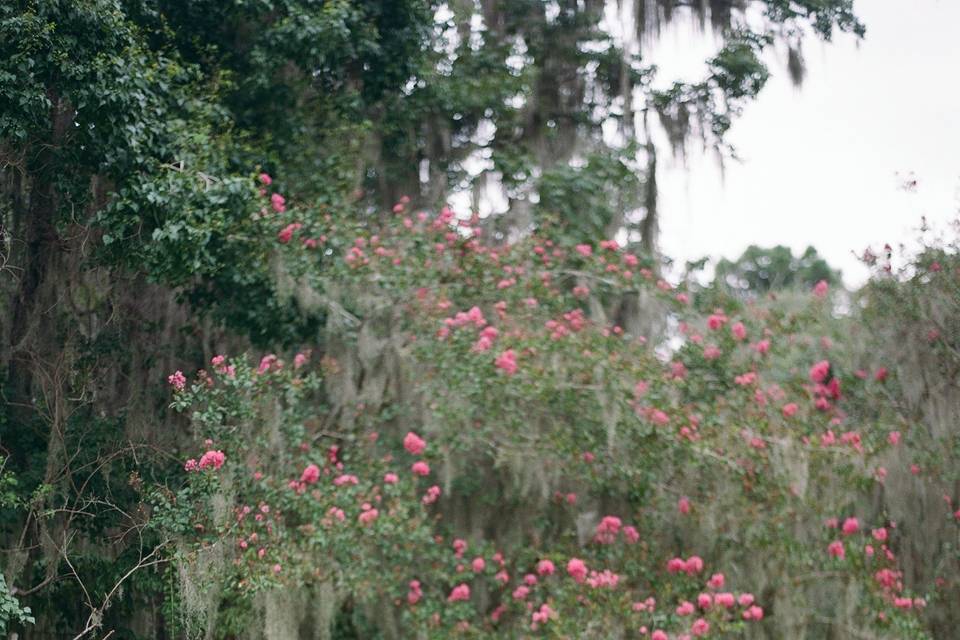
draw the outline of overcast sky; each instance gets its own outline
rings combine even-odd
[[[842,35],[827,45],[810,37],[806,42],[807,79],[799,90],[792,86],[782,64],[772,64],[773,78],[732,129],[730,139],[738,149],[743,163],[728,163],[723,179],[714,160],[694,151],[686,162],[661,162],[661,243],[664,253],[681,260],[709,255],[735,257],[749,244],[785,244],[799,251],[812,243],[831,264],[842,269],[847,285],[860,285],[867,273],[851,253],[867,247],[910,240],[923,215],[942,224],[956,216],[960,183],[960,85],[957,81],[960,64],[960,0],[855,0],[855,9],[868,27],[863,42]],[[674,26],[654,52],[666,75],[691,68],[710,51],[689,47],[703,36],[692,36],[690,25]],[[898,176],[913,172],[919,182],[915,193],[903,192]]]

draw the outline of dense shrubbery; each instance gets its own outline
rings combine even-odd
[[[176,409],[189,412],[198,439],[176,494],[160,495],[153,525],[177,543],[174,560],[183,582],[204,579],[203,589],[221,605],[211,609],[180,600],[180,615],[186,625],[213,625],[222,636],[248,623],[259,593],[322,584],[337,603],[351,602],[388,637],[539,633],[554,637],[685,636],[736,637],[756,623],[774,637],[813,631],[835,621],[881,637],[922,637],[928,599],[936,605],[936,584],[905,579],[898,556],[920,532],[901,526],[875,498],[893,469],[884,460],[907,441],[922,446],[918,427],[889,400],[897,387],[889,363],[863,349],[875,337],[852,326],[860,319],[835,317],[829,286],[750,303],[711,292],[708,312],[697,311],[699,293],[656,279],[651,267],[612,241],[571,245],[553,241],[543,232],[509,245],[485,245],[477,221],[409,211],[402,202],[380,224],[348,226],[281,205],[265,215],[294,288],[344,319],[328,328],[325,357],[314,363],[306,350],[288,361],[269,354],[255,367],[244,358],[217,357],[197,376],[171,375]],[[867,318],[891,288],[918,286],[886,277],[867,287]],[[375,368],[338,359],[337,340],[354,341],[343,353],[379,349]],[[213,556],[222,568],[216,581],[199,569]],[[923,257],[916,267],[939,279]]]

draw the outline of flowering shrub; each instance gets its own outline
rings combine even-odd
[[[883,489],[887,471],[876,463],[899,444],[904,417],[884,408],[888,368],[852,375],[862,356],[832,312],[831,294],[824,282],[806,294],[750,304],[722,297],[702,312],[695,292],[657,279],[653,266],[611,241],[569,245],[538,233],[511,244],[485,245],[479,220],[408,212],[403,201],[378,225],[348,227],[327,216],[310,216],[264,190],[274,212],[278,250],[301,301],[325,305],[329,317],[322,361],[266,355],[256,367],[242,358],[214,357],[211,372],[170,375],[177,410],[190,411],[199,443],[184,466],[184,488],[159,500],[164,522],[178,522],[178,564],[186,576],[214,549],[228,570],[215,597],[247,610],[258,593],[313,584],[330,585],[334,601],[366,603],[377,609],[375,625],[404,630],[403,637],[546,635],[556,637],[736,637],[755,626],[779,638],[854,618],[870,637],[921,637],[928,594],[907,588],[897,554],[906,543],[892,518],[867,506],[865,498]]]

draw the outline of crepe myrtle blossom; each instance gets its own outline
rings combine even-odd
[[[426,442],[415,433],[411,431],[407,433],[404,439],[403,444],[406,451],[413,455],[421,455],[425,449]]]
[[[424,461],[417,461],[411,466],[411,470],[415,475],[422,476],[426,476],[430,474],[430,468],[428,464]]]
[[[567,564],[567,572],[574,581],[581,583],[585,581],[587,574],[587,567],[583,560],[576,558],[571,558]]]
[[[302,223],[290,223],[278,232],[277,237],[278,241],[282,244],[286,244],[290,242],[295,232],[302,228]]]
[[[845,558],[845,550],[842,542],[838,540],[831,542],[828,546],[828,554],[832,557],[842,560]]]
[[[428,505],[435,503],[441,495],[441,490],[437,484],[428,488],[425,494],[422,499],[423,504]]]
[[[461,583],[453,588],[448,596],[447,600],[448,602],[467,601],[470,597],[470,587],[465,583]]]
[[[857,518],[853,517],[850,517],[845,520],[843,524],[842,529],[843,534],[849,536],[854,534],[858,532],[860,528],[859,522]]]
[[[735,322],[731,327],[731,332],[736,340],[741,341],[746,338],[747,332],[745,326],[742,322]]]
[[[513,375],[519,369],[516,360],[516,353],[512,348],[504,351],[496,358],[494,363],[496,367],[504,371],[508,375]]]
[[[410,605],[413,605],[420,601],[422,594],[421,584],[419,580],[411,580],[408,585],[409,591],[408,589],[407,600]]]
[[[695,636],[699,637],[706,636],[710,630],[710,626],[708,622],[703,618],[699,618],[692,624],[691,629],[691,633]]]
[[[200,469],[211,468],[218,471],[223,465],[226,458],[225,454],[219,450],[211,450],[204,453],[201,457],[197,466]]]
[[[736,603],[736,598],[732,593],[726,592],[716,593],[713,599],[715,605],[728,609],[734,607]]]
[[[173,374],[169,375],[167,379],[169,384],[177,391],[181,391],[185,388],[186,384],[186,378],[181,370],[176,370]]]
[[[375,520],[376,520],[379,514],[378,510],[375,508],[373,508],[368,504],[363,505],[369,508],[362,511],[358,518],[359,522],[363,525],[367,525],[371,524]]]
[[[621,519],[615,516],[605,516],[597,526],[595,532],[594,540],[601,544],[612,544],[615,540],[622,525]]]
[[[320,476],[320,468],[315,464],[309,464],[302,473],[300,481],[305,484],[312,484],[317,482]]]
[[[826,380],[831,368],[829,361],[825,360],[822,360],[811,366],[809,373],[810,380],[815,383],[820,384]]]
[[[536,630],[539,624],[545,623],[550,619],[556,617],[555,611],[547,604],[543,604],[537,611],[533,612],[532,617],[531,629]]]

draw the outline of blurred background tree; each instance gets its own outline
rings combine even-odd
[[[794,288],[809,289],[822,280],[831,285],[839,284],[841,280],[840,272],[831,268],[824,259],[820,257],[815,248],[810,246],[799,256],[794,255],[789,247],[780,245],[770,248],[763,248],[751,244],[737,260],[720,259],[715,268],[715,282],[729,288],[732,292],[743,294],[762,295],[774,290]]]

